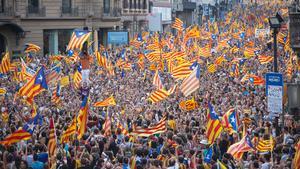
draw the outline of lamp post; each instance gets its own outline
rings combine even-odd
[[[278,71],[277,54],[277,35],[281,26],[282,22],[284,21],[282,17],[277,13],[276,16],[270,17],[269,20],[270,28],[274,29],[273,30],[273,36],[274,52],[274,57],[273,61],[274,59],[273,71],[277,73]],[[283,126],[284,124],[284,112],[285,111],[281,112],[282,124]],[[278,120],[277,118],[276,120]]]
[[[278,14],[274,17],[270,17],[269,20],[270,28],[274,29],[273,30],[273,36],[274,52],[274,65],[273,70],[274,72],[278,72],[277,54],[277,35],[281,26],[281,24],[283,21],[282,17]]]
[[[199,23],[197,24],[202,25],[202,19],[203,13],[203,9],[202,5],[199,5],[198,8],[198,21]]]

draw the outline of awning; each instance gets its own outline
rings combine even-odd
[[[8,22],[0,22],[0,27],[5,26],[6,26],[12,29],[13,31],[17,32],[21,33],[19,32],[24,32],[24,30],[22,29],[23,28],[18,25],[14,23]]]

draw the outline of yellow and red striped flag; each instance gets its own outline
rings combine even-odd
[[[104,135],[107,136],[111,135],[111,120],[109,116],[107,114],[105,122],[103,125]]]
[[[59,83],[58,83],[55,90],[52,92],[51,102],[57,105],[57,103],[58,105],[61,100],[60,99],[60,94],[61,88]]]
[[[24,53],[36,52],[35,53],[39,51],[41,48],[40,47],[36,45],[31,43],[28,43],[26,44],[25,45]]]
[[[242,157],[244,153],[244,152],[248,152],[254,150],[251,141],[250,137],[246,135],[247,136],[245,136],[238,142],[232,145],[228,148],[227,153],[231,154],[234,158],[240,160]]]
[[[21,81],[28,80],[32,79],[34,75],[36,72],[28,67],[27,66],[25,62],[24,62],[22,58],[21,59],[21,66],[20,79]]]
[[[94,107],[104,107],[111,106],[115,106],[116,104],[115,100],[113,96],[110,96],[110,97],[102,101],[98,102],[97,101],[94,105]]]
[[[32,135],[28,132],[22,129],[18,130],[4,138],[4,140],[0,141],[0,144],[4,145],[8,145],[19,142],[19,141],[24,140],[28,140],[30,139]]]
[[[81,88],[80,87],[80,84],[82,80],[82,76],[81,72],[80,72],[77,70],[76,70],[73,76],[74,87],[77,89]]]
[[[149,99],[152,103],[155,103],[163,100],[169,96],[169,92],[163,89],[159,89],[150,94]]]
[[[99,66],[102,66],[104,68],[108,68],[108,60],[105,56],[101,56],[100,52],[98,51],[97,50],[96,55],[95,53]]]
[[[129,134],[136,136],[144,137],[148,137],[152,135],[161,133],[165,132],[167,128],[166,127],[167,121],[166,117],[163,117],[159,122],[151,127],[145,128],[135,128],[135,130]]]
[[[258,145],[256,147],[257,150],[261,152],[273,151],[275,144],[275,142],[272,136],[270,136],[270,138],[266,140],[263,139],[259,140]]]
[[[216,68],[215,64],[212,64],[208,65],[207,69],[209,73],[213,73],[216,72]]]
[[[172,73],[172,77],[176,79],[183,79],[187,77],[191,74],[193,70],[191,69],[192,63],[188,62],[184,62],[186,63],[183,63],[174,68],[173,67]]]
[[[5,53],[4,57],[2,59],[0,66],[0,72],[1,74],[5,74],[9,72],[10,70],[10,65],[11,67],[10,59],[8,51],[7,53]]]
[[[290,64],[289,62],[287,66],[286,74],[289,79],[291,79],[293,74],[293,65],[291,61],[290,60]]]
[[[48,149],[48,153],[50,158],[50,162],[54,162],[52,160],[54,159],[52,159],[56,154],[56,152],[57,148],[56,150],[57,142],[56,131],[55,129],[54,120],[51,116],[50,121],[49,130],[50,130],[49,134]]]
[[[84,44],[85,41],[87,41],[91,34],[92,33],[87,30],[74,30],[74,32],[73,32],[70,40],[66,50],[68,50],[81,49],[83,44]]]
[[[300,169],[300,142],[299,140],[296,146],[295,145],[296,152],[293,160],[293,164],[295,168],[296,169]]]
[[[183,21],[178,18],[175,18],[175,20],[173,24],[172,23],[172,28],[176,29],[177,30],[180,32],[182,32],[184,28],[183,27]]]
[[[63,133],[61,137],[61,143],[65,143],[70,141],[70,137],[76,133],[77,117],[75,117],[70,125]]]
[[[46,81],[46,77],[44,71],[44,67],[42,66],[39,70],[34,76],[34,77],[27,82],[24,86],[20,88],[19,93],[20,96],[26,96],[26,99],[28,103],[32,104],[33,102],[34,97],[38,95],[39,93],[43,92],[43,91],[48,89],[48,86]]]
[[[145,56],[150,62],[154,62],[159,60],[161,56],[161,52],[159,51],[155,51],[145,54]]]
[[[158,69],[157,69],[153,79],[153,85],[156,86],[157,89],[163,89],[164,88],[163,84],[161,80],[161,78],[159,74]]]
[[[120,121],[118,121],[117,128],[121,130],[121,133],[125,136],[129,136],[129,132],[127,131],[125,127],[124,128]]]
[[[176,83],[175,85],[168,90],[169,95],[173,94],[175,91],[177,87]]]
[[[266,64],[272,61],[273,61],[273,56],[266,56],[260,55],[259,57],[258,55],[259,62],[262,64]]]
[[[81,104],[79,114],[77,118],[78,127],[78,131],[77,129],[78,134],[77,139],[79,139],[80,140],[85,132],[86,132],[87,126],[88,109],[88,98],[89,97],[85,96]]]
[[[208,108],[207,121],[208,119],[206,131],[206,136],[208,140],[209,144],[213,144],[216,139],[218,138],[221,133],[223,129],[222,125],[219,119],[219,117],[215,111],[212,105],[209,102],[208,106],[209,110]]]
[[[218,65],[223,64],[221,63],[227,60],[225,58],[223,54],[222,56],[220,56],[217,58],[216,59],[214,63],[216,64],[214,65]]]
[[[200,86],[200,68],[198,64],[194,69],[192,73],[185,79],[184,80],[181,85],[180,88],[181,92],[183,93],[185,97],[189,96],[189,95],[197,90]]]

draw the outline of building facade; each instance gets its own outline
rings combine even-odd
[[[123,0],[122,7],[122,20],[123,30],[127,30],[129,33],[130,37],[132,37],[138,33],[138,32],[147,31],[148,29],[148,22],[147,17],[149,13],[149,0]]]
[[[161,27],[163,32],[167,32],[171,31],[172,15],[172,0],[151,0],[150,3],[151,13],[154,14],[160,14],[161,16]]]
[[[6,51],[10,51],[12,55],[18,55],[22,53],[25,43],[34,43],[42,48],[41,54],[57,54],[60,52],[64,52],[73,30],[77,28],[82,29],[86,27],[90,30],[97,31],[100,44],[106,45],[107,33],[110,30],[118,30],[122,28],[123,22],[123,14],[125,15],[133,13],[135,17],[144,16],[148,7],[148,0],[137,0],[140,2],[143,1],[145,10],[139,11],[135,9],[127,10],[122,9],[123,0],[6,0],[0,0],[0,53]],[[134,0],[124,0],[131,2]]]
[[[195,17],[196,13],[196,0],[173,0],[172,8],[172,12],[173,20],[177,17],[181,19],[184,23],[187,28],[189,26],[196,23]]]

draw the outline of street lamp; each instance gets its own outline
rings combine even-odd
[[[279,31],[280,26],[281,28],[281,23],[284,21],[281,16],[277,13],[275,17],[270,17],[269,20],[270,28],[274,29],[273,30],[273,36],[274,40],[273,38],[274,50],[274,72],[278,72],[277,54],[277,35]]]
[[[202,20],[203,12],[203,8],[200,4],[198,7],[198,19],[199,23],[197,24],[202,25]]]

